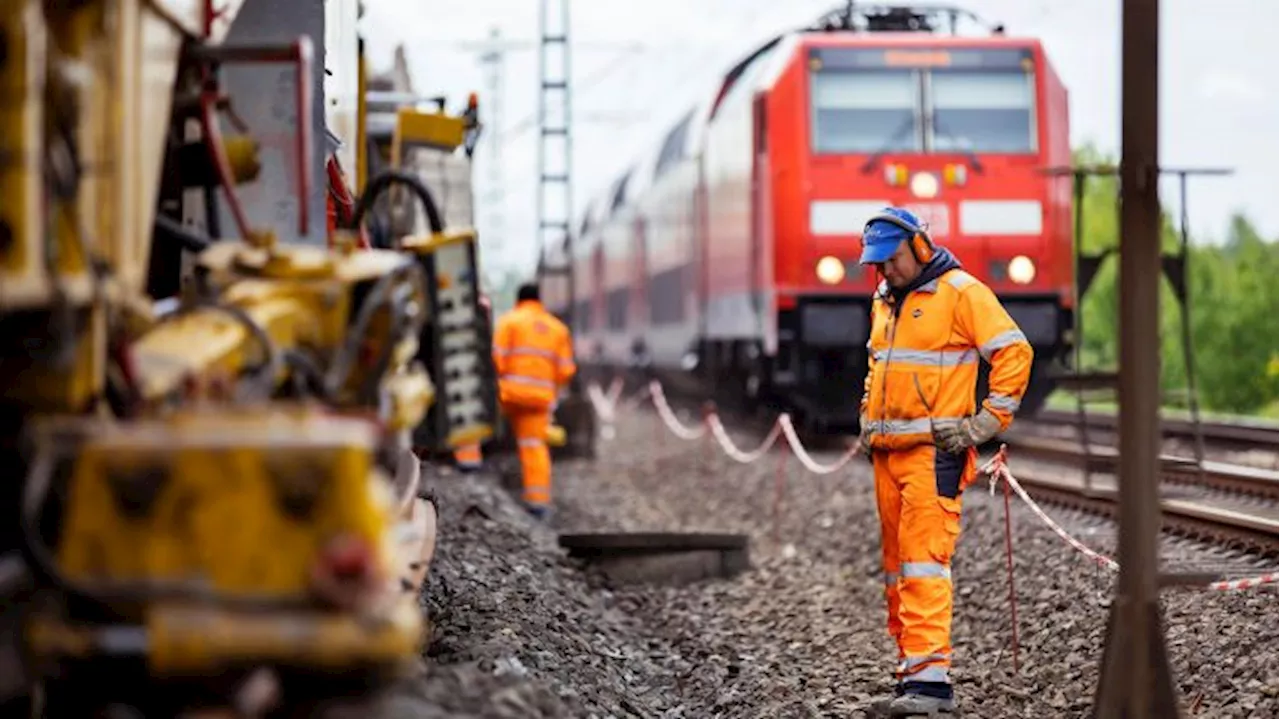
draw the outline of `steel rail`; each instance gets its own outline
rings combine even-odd
[[[1251,467],[1212,461],[1204,461],[1203,481],[1194,459],[1180,456],[1160,455],[1160,477],[1165,482],[1206,487],[1218,490],[1280,500],[1280,470]],[[1003,439],[1010,447],[1037,459],[1061,462],[1082,467],[1093,473],[1114,473],[1118,465],[1119,454],[1117,449],[1101,445],[1091,446],[1087,452],[1075,441],[1010,434]]]
[[[1202,421],[1200,425],[1206,441],[1245,447],[1275,449],[1280,446],[1280,424],[1263,420],[1253,421]],[[1168,439],[1192,439],[1195,435],[1195,424],[1189,419],[1166,417],[1161,420],[1162,434]],[[1078,425],[1078,416],[1074,411],[1043,409],[1028,420],[1035,422],[1056,425]],[[1115,413],[1089,413],[1085,419],[1089,429],[1116,431],[1118,426]]]
[[[1280,551],[1280,525],[1274,509],[1267,514],[1223,506],[1200,500],[1161,498],[1162,529],[1175,534],[1192,537],[1268,556],[1276,556]],[[1014,475],[1033,497],[1059,505],[1116,518],[1118,510],[1118,494],[1114,486],[1087,488],[1077,479],[1052,477],[1021,466],[1014,471]]]

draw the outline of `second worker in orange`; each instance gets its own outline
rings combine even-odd
[[[568,384],[576,372],[570,330],[542,305],[537,284],[525,284],[518,289],[516,307],[498,321],[493,338],[493,358],[498,377],[500,403],[515,435],[523,478],[523,500],[530,512],[541,519],[548,515],[552,506],[551,483],[551,462],[547,439],[552,412],[561,388]]]

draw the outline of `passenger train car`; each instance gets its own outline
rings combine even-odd
[[[978,36],[938,33],[936,11],[890,8],[786,33],[757,48],[721,78],[718,87],[670,128],[663,140],[589,205],[577,230],[572,260],[575,280],[572,314],[579,360],[588,371],[643,366],[671,381],[795,413],[813,428],[855,427],[866,362],[870,299],[878,282],[873,269],[858,266],[861,230],[867,218],[888,204],[907,206],[925,221],[934,240],[952,250],[968,271],[992,286],[1033,344],[1037,358],[1023,413],[1037,409],[1054,385],[1048,369],[1067,349],[1074,305],[1070,183],[1043,170],[1070,163],[1067,93],[1039,41],[1005,36],[1001,28]],[[550,308],[563,314],[571,308],[565,282],[546,276],[543,293]]]

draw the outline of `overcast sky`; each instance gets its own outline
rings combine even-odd
[[[654,142],[735,61],[758,41],[784,29],[806,23],[842,3],[835,0],[577,0],[572,7],[575,213]],[[1201,240],[1221,239],[1232,211],[1243,211],[1266,235],[1275,237],[1280,220],[1280,74],[1276,39],[1280,20],[1277,0],[1164,0],[1161,4],[1161,160],[1163,165],[1231,167],[1233,177],[1193,180],[1190,197],[1191,226]],[[536,192],[539,0],[366,0],[365,36],[374,69],[388,67],[396,42],[406,44],[416,90],[449,95],[454,107],[472,90],[479,91],[484,114],[489,88],[476,49],[496,26],[508,44],[504,65],[500,134],[490,131],[476,157],[477,192],[487,193],[492,175],[487,155],[496,136],[502,143],[501,176],[504,261],[524,265],[534,257]],[[1073,146],[1091,142],[1118,155],[1120,132],[1120,0],[966,0],[958,5],[1005,25],[1010,36],[1040,37],[1069,91]],[[492,239],[499,229],[482,201],[476,225]],[[1166,203],[1176,213],[1175,181],[1166,179]]]

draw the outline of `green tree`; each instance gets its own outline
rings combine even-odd
[[[1205,405],[1212,409],[1241,413],[1257,411],[1276,400],[1276,384],[1269,371],[1270,362],[1277,353],[1277,335],[1279,331],[1280,287],[1277,283],[1280,267],[1277,241],[1264,241],[1244,216],[1238,214],[1232,218],[1224,247],[1197,247],[1192,260],[1192,330],[1196,348],[1197,375]]]
[[[1277,241],[1264,241],[1244,216],[1232,217],[1225,246],[1190,245],[1187,271],[1192,349],[1203,408],[1238,413],[1255,412],[1276,403],[1276,379],[1269,373],[1269,364],[1277,354],[1280,260]],[[1094,370],[1114,369],[1118,363],[1118,256],[1112,253],[1101,267],[1079,307],[1084,335],[1080,338],[1083,368]],[[1119,247],[1118,181],[1114,176],[1090,177],[1083,196],[1081,245],[1085,253],[1096,254]],[[1161,294],[1161,387],[1171,399],[1186,387],[1187,376],[1182,343],[1181,309],[1169,283],[1165,282]],[[1114,161],[1090,145],[1075,152],[1076,165],[1113,165]],[[1166,253],[1177,252],[1180,245],[1178,232],[1166,214],[1162,218],[1162,245]]]

